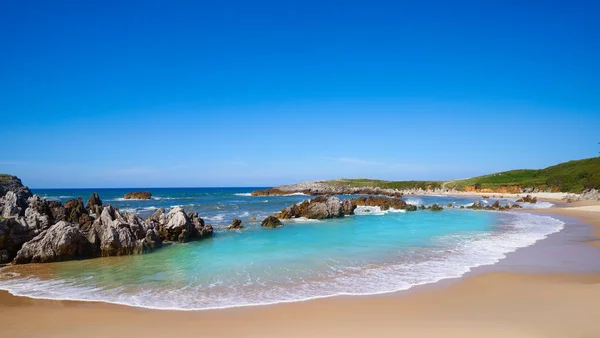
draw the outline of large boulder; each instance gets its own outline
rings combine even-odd
[[[67,212],[65,207],[58,201],[47,201],[47,204],[53,219],[55,223],[56,222],[62,221],[67,219]]]
[[[150,192],[140,191],[138,192],[131,192],[127,193],[124,195],[124,199],[135,199],[146,200],[151,199],[152,195]]]
[[[273,216],[268,216],[261,222],[261,226],[263,227],[272,228],[276,228],[284,225],[282,223],[277,217]]]
[[[170,241],[186,242],[190,240],[210,237],[213,233],[213,229],[211,225],[205,224],[203,219],[198,216],[195,212],[186,214],[184,210],[180,207],[175,207],[167,213],[164,208],[158,209],[153,215],[149,216],[146,220],[147,223],[155,228],[163,239]]]
[[[85,236],[80,230],[77,224],[64,221],[60,221],[38,235],[30,241],[24,244],[18,252],[14,261],[16,264],[33,263],[40,263],[60,261],[91,257],[93,253],[92,246]]]

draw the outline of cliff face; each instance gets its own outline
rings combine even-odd
[[[23,197],[28,198],[32,196],[32,194],[28,187],[24,186],[21,181],[18,177],[6,174],[0,174],[0,197],[4,196],[10,191]]]

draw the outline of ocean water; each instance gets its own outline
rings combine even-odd
[[[81,196],[86,200],[92,192],[98,192],[102,200],[126,211],[147,215],[162,207],[182,206],[186,211],[195,211],[216,229],[212,239],[182,244],[174,244],[147,255],[103,258],[33,266],[25,272],[13,273],[10,267],[0,271],[0,288],[8,290],[14,294],[40,298],[102,301],[150,308],[188,310],[269,304],[340,295],[362,295],[397,291],[447,278],[458,277],[477,266],[497,263],[507,253],[532,244],[561,229],[564,224],[552,218],[524,213],[475,211],[458,208],[474,202],[475,198],[439,196],[407,196],[404,200],[415,205],[436,203],[454,206],[441,212],[419,211],[415,212],[383,211],[376,208],[359,207],[355,216],[319,221],[302,219],[283,222],[286,226],[276,229],[260,228],[260,220],[284,207],[311,198],[303,195],[254,197],[248,193],[256,188],[187,188],[183,189],[145,189],[152,192],[153,199],[145,201],[122,200],[122,196],[131,189],[61,190],[37,190],[33,192],[50,199],[64,200]],[[246,229],[233,231],[224,229],[235,218],[241,218]],[[550,203],[530,207],[551,207]]]

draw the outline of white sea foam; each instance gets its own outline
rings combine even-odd
[[[377,206],[358,206],[355,210],[355,214],[358,215],[384,215],[390,213],[402,213],[406,212],[406,210],[400,209],[393,209],[391,208],[387,210],[381,210],[381,208]]]
[[[303,217],[298,217],[300,218],[295,218],[282,220],[282,222],[287,223],[321,223],[325,222],[323,220],[311,219]]]
[[[224,220],[225,216],[224,214],[217,214],[217,215],[209,217],[202,217],[206,220],[215,221],[220,221]]]
[[[408,204],[416,206],[423,204],[423,201],[421,199],[414,197],[409,197],[404,199],[404,201]]]
[[[37,298],[89,301],[100,301],[156,309],[195,310],[260,305],[298,301],[342,295],[364,295],[385,293],[408,289],[412,286],[436,282],[443,279],[459,277],[478,266],[493,264],[504,258],[506,254],[519,248],[529,246],[551,234],[559,231],[565,226],[563,222],[549,217],[520,213],[505,213],[513,218],[502,226],[504,231],[472,234],[466,233],[441,236],[434,240],[441,243],[444,250],[424,261],[409,263],[389,264],[373,267],[355,266],[335,267],[334,278],[315,278],[301,281],[292,285],[268,285],[266,281],[249,279],[245,287],[220,289],[219,281],[203,287],[186,286],[182,289],[167,290],[150,287],[140,288],[135,293],[125,292],[125,288],[110,289],[102,287],[87,286],[66,280],[43,280],[35,277],[1,276],[0,287],[15,295]]]
[[[238,196],[242,196],[249,197],[253,195],[250,193],[236,193],[234,195]]]

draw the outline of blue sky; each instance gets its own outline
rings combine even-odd
[[[597,156],[600,149],[600,25],[597,19],[600,3],[593,1],[127,1],[7,1],[0,3],[0,105],[3,145],[0,149],[0,172],[15,174],[32,187],[266,186],[305,180],[345,177],[368,177],[384,179],[452,179],[517,168],[539,168],[567,160]]]

